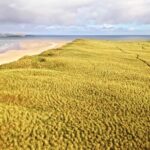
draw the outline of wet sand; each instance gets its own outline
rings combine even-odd
[[[30,56],[34,55],[39,54],[44,51],[51,49],[57,48],[62,46],[68,43],[70,41],[47,41],[38,40],[34,41],[22,41],[19,45],[19,49],[12,49],[3,53],[0,53],[0,65],[3,64],[15,61],[19,59],[24,56]]]

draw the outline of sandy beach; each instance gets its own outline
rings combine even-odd
[[[57,48],[62,46],[69,42],[70,41],[48,41],[34,40],[36,41],[32,40],[34,41],[24,41],[20,43],[20,48],[18,49],[12,49],[3,53],[0,53],[0,65],[3,64],[12,62],[17,60],[24,56],[28,55],[29,56],[35,55],[47,50]]]

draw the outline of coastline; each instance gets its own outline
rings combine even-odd
[[[7,51],[3,53],[0,53],[0,65],[10,63],[14,61],[16,61],[22,57],[26,56],[30,56],[39,54],[47,50],[52,49],[58,48],[68,43],[70,41],[29,41],[31,42],[27,41],[29,42],[24,42],[20,44],[20,48],[21,47],[19,50],[15,49]]]

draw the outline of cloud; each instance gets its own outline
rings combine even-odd
[[[137,24],[141,25],[146,24],[150,25],[150,0],[92,0],[28,0],[30,1],[24,0],[0,0],[0,26],[5,25],[14,25],[14,24],[23,29],[28,25],[35,26],[37,29],[42,28],[51,30],[54,28],[58,29],[67,27],[74,30],[75,28],[78,30],[83,28],[89,30],[95,29],[96,30],[115,30],[119,28],[115,25],[126,24]],[[129,28],[132,29],[133,27]]]
[[[142,23],[150,23],[150,1],[148,0],[118,0],[120,1],[112,0],[76,0],[32,0],[28,1],[24,0],[6,0],[0,2],[0,23],[32,23],[52,25],[77,25],[87,23],[104,24],[104,23],[108,24],[127,23],[131,22]]]

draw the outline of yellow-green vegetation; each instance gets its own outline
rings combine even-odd
[[[5,150],[29,149],[42,150],[61,150],[65,149],[72,150],[110,150],[132,150],[149,149],[150,119],[149,120],[150,112],[150,42],[146,41],[111,41],[83,40],[75,40],[75,41],[57,49],[47,51],[37,56],[25,57],[16,62],[0,66],[0,149]]]

